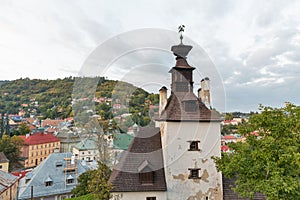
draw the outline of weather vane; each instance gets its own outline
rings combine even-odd
[[[181,25],[178,27],[178,31],[180,34],[180,39],[182,45],[182,40],[183,38],[182,33],[184,32],[185,26],[186,25]]]

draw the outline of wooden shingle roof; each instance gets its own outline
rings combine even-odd
[[[223,184],[223,200],[251,200],[248,198],[243,198],[241,197],[231,189],[235,184],[233,179],[228,179],[223,176],[222,178]],[[256,193],[254,196],[253,200],[266,200],[265,196],[259,193]]]
[[[141,128],[134,139],[117,166],[114,169],[111,175],[110,180],[113,186],[113,192],[130,192],[153,191],[166,191],[166,184],[163,163],[162,147],[161,142],[160,132],[159,128],[151,128]],[[141,184],[139,177],[140,175],[141,169],[143,169],[143,174],[146,170],[154,172],[154,177],[153,184]]]
[[[170,97],[169,98],[166,106],[161,115],[158,119],[155,120],[160,121],[218,121],[222,121],[221,115],[216,111],[211,109],[207,108],[203,102],[197,98],[195,94],[191,92],[189,93],[176,92],[176,93],[172,92]],[[188,100],[196,101],[195,106],[195,112],[187,112],[185,111],[184,102]]]

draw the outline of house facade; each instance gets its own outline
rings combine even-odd
[[[97,138],[92,137],[88,137],[83,139],[79,143],[74,146],[72,151],[74,156],[75,156],[75,159],[82,160],[84,160],[88,162],[93,161],[98,161],[99,159],[99,152],[97,142]]]
[[[11,174],[7,172],[0,170],[0,200],[17,200],[18,180],[18,177]]]
[[[24,142],[21,150],[21,154],[20,157],[23,157],[25,161],[24,162],[24,167],[27,168],[34,167],[38,165],[56,150],[60,150],[60,140],[56,137],[51,134],[46,134],[41,132],[41,133],[28,134],[25,136],[18,136],[24,140]]]

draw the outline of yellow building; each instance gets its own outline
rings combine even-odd
[[[3,152],[0,152],[0,170],[5,171],[3,172],[8,172],[9,166],[9,160],[8,160]]]
[[[52,153],[56,150],[58,150],[59,152],[60,147],[60,143],[59,139],[51,134],[39,133],[35,133],[35,134],[23,136],[19,136],[24,140],[23,148],[22,146],[21,153],[21,157],[25,158],[24,165],[25,169],[26,168],[34,167],[38,165],[44,160]]]

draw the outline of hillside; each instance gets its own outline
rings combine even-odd
[[[136,122],[145,125],[150,122],[149,113],[149,104],[158,104],[158,95],[150,94],[142,89],[125,82],[116,81],[112,80],[108,80],[102,77],[90,78],[82,78],[68,77],[68,78],[52,80],[31,79],[27,78],[6,82],[0,87],[0,113],[17,114],[22,111],[26,118],[31,115],[40,116],[41,119],[50,118],[66,118],[74,115],[74,105],[81,108],[88,104],[86,102],[92,102],[94,107],[88,108],[92,110],[91,115],[94,114],[100,115],[102,120],[112,119],[114,116],[129,112],[133,115],[132,119]],[[96,86],[94,90],[90,86]],[[76,87],[74,85],[76,79]]]

